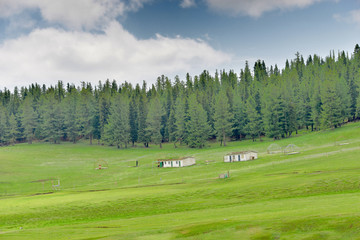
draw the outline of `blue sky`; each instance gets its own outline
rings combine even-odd
[[[79,85],[80,81],[88,81],[95,84],[100,80],[115,79],[119,82],[128,81],[134,83],[140,83],[144,80],[152,84],[161,73],[172,79],[178,74],[182,80],[188,71],[191,75],[199,74],[204,68],[213,73],[216,69],[233,70],[238,73],[248,59],[251,67],[257,59],[264,60],[268,66],[276,64],[283,68],[286,59],[292,59],[298,50],[305,58],[314,53],[324,57],[332,50],[344,50],[351,54],[356,43],[360,43],[360,0],[100,0],[61,0],[1,0],[0,8],[0,89],[6,87],[11,89],[15,86],[26,86],[34,82],[49,85],[61,80]]]

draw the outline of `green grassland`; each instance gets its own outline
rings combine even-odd
[[[294,155],[267,154],[266,150],[273,140],[232,142],[221,148],[218,143],[210,143],[205,149],[190,149],[184,146],[174,149],[173,144],[165,144],[161,150],[156,146],[121,149],[97,145],[62,143],[57,145],[46,143],[22,144],[0,148],[0,239],[274,239],[360,239],[360,123],[353,123],[334,130],[321,132],[300,132],[297,136],[275,142],[280,145],[296,144],[302,152]],[[259,159],[247,162],[223,163],[223,154],[242,150],[255,150],[259,152]],[[156,160],[181,157],[194,156],[197,162],[194,166],[179,168],[157,168]],[[96,162],[101,159],[108,163],[108,169],[96,170]],[[51,184],[61,180],[61,190],[53,191]],[[218,179],[219,174],[230,171],[230,178]],[[140,167],[134,167],[137,160]],[[347,143],[339,146],[336,142]]]

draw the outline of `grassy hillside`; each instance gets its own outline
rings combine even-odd
[[[174,148],[170,143],[162,149],[152,145],[149,149],[141,148],[120,150],[108,147],[66,143],[56,145],[44,143],[24,144],[0,148],[0,239],[223,239],[360,239],[360,130],[360,123],[354,123],[332,131],[311,133],[302,131],[298,136],[275,142],[282,146],[292,143],[300,147],[301,153],[293,155],[267,154],[266,149],[273,141],[269,139],[259,142],[246,141],[229,143],[228,147],[219,147],[216,142],[204,149]],[[174,158],[193,155],[198,162],[194,167],[159,169],[154,162],[158,159]],[[258,150],[259,160],[235,163],[223,163],[222,158],[225,153],[242,150]],[[108,163],[108,169],[95,170],[96,162],[101,159]],[[61,191],[54,191],[50,185],[61,181]],[[231,178],[218,180],[218,175],[229,171]],[[134,167],[137,159],[140,167]]]

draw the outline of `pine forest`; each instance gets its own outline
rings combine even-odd
[[[314,131],[341,127],[344,123],[358,120],[360,116],[360,48],[357,44],[351,56],[343,52],[336,53],[332,52],[325,58],[315,55],[304,58],[299,53],[281,69],[276,66],[266,66],[264,61],[258,60],[252,68],[246,63],[244,68],[238,74],[234,71],[217,71],[213,76],[206,70],[197,76],[186,75],[186,79],[181,79],[177,76],[172,80],[165,76],[158,77],[156,83],[150,86],[144,81],[142,85],[134,86],[127,82],[118,84],[115,80],[100,82],[95,86],[90,83],[82,82],[80,86],[60,81],[54,86],[49,87],[35,83],[28,87],[20,86],[13,90],[5,89],[0,92],[0,146],[24,142],[45,141],[58,144],[62,141],[70,141],[74,143],[80,140],[85,140],[92,144],[104,144],[121,148],[127,148],[137,145],[148,147],[152,144],[161,148],[163,143],[172,142],[175,148],[180,145],[186,145],[192,148],[204,148],[209,140],[217,140],[220,145],[226,145],[227,141],[241,140],[246,138],[258,141],[265,136],[275,140],[292,136],[302,129]]]

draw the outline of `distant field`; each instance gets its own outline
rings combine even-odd
[[[273,239],[360,239],[360,123],[353,123],[331,131],[319,132],[301,132],[296,136],[275,142],[280,145],[296,144],[302,153],[291,155],[276,154],[270,155],[265,152],[273,140],[232,142],[227,147],[220,147],[218,143],[212,143],[204,149],[190,149],[184,146],[174,149],[172,144],[165,144],[162,149],[154,145],[147,149],[141,147],[122,149],[96,145],[63,143],[57,145],[45,143],[23,144],[0,148],[0,239]],[[197,162],[195,166],[180,168],[156,168],[156,159],[174,158],[194,155]],[[259,159],[247,162],[223,163],[223,154],[242,150],[255,150],[259,152]],[[105,160],[108,165],[108,169],[96,170],[98,160]],[[60,179],[61,190],[55,191],[50,187]],[[227,172],[231,173],[229,179],[218,179],[219,174]],[[134,167],[138,159],[140,167]]]

